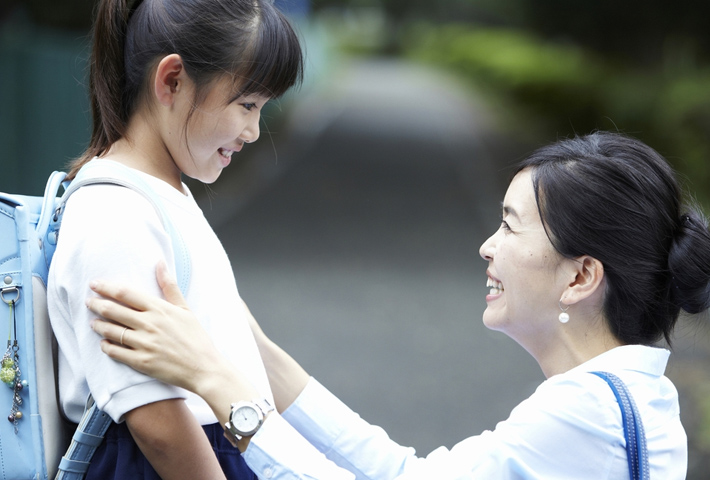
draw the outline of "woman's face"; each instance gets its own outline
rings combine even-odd
[[[569,269],[560,268],[563,262],[568,261],[555,250],[547,236],[538,212],[530,170],[526,169],[517,174],[509,185],[503,204],[502,223],[498,230],[484,242],[480,249],[480,254],[488,263],[487,273],[490,290],[486,297],[487,307],[483,315],[484,324],[491,329],[504,332],[530,351],[551,338],[551,331],[559,325],[557,318],[560,312],[559,301],[565,288],[570,282]]]

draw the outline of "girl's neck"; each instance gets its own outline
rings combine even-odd
[[[164,181],[184,194],[180,171],[175,164],[170,154],[154,128],[140,115],[135,115],[129,124],[125,136],[113,144],[103,158],[115,161],[148,174]]]

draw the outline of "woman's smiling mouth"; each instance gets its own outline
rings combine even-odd
[[[490,277],[488,277],[486,286],[490,288],[489,295],[500,295],[504,290],[502,283]]]

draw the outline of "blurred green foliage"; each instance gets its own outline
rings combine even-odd
[[[688,187],[706,208],[710,206],[710,66],[698,64],[681,46],[667,53],[667,60],[654,65],[639,65],[605,56],[577,44],[552,41],[518,29],[483,27],[468,24],[435,25],[419,23],[409,27],[402,38],[403,52],[410,58],[444,67],[463,76],[494,101],[502,102],[511,113],[505,119],[514,129],[511,134],[517,133],[547,142],[562,136],[586,133],[595,129],[618,130],[644,140],[665,155],[687,179]]]
[[[641,139],[660,151],[687,179],[688,187],[710,214],[710,33],[706,20],[710,14],[710,2],[646,0],[464,0],[314,0],[314,11],[318,14],[328,11],[345,12],[343,16],[353,27],[340,30],[347,51],[371,54],[400,55],[446,68],[468,79],[474,87],[511,114],[505,117],[511,135],[524,135],[538,145],[563,136],[587,133],[595,129],[618,130]],[[362,29],[362,25],[374,26],[373,17],[383,26],[376,32]]]

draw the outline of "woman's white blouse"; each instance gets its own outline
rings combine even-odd
[[[615,348],[565,373],[551,377],[540,385],[534,394],[520,404],[493,430],[465,439],[450,449],[441,446],[424,458],[417,457],[413,449],[400,446],[391,440],[381,428],[368,424],[312,378],[304,391],[282,416],[272,414],[253,439],[244,455],[248,464],[260,478],[338,480],[364,479],[393,480],[434,479],[443,480],[466,479],[627,479],[629,475],[620,408],[608,384],[600,378],[587,372],[602,371],[614,373],[627,385],[638,407],[646,432],[652,479],[685,479],[687,465],[687,438],[680,422],[677,390],[664,375],[669,353],[666,349],[634,345]]]

